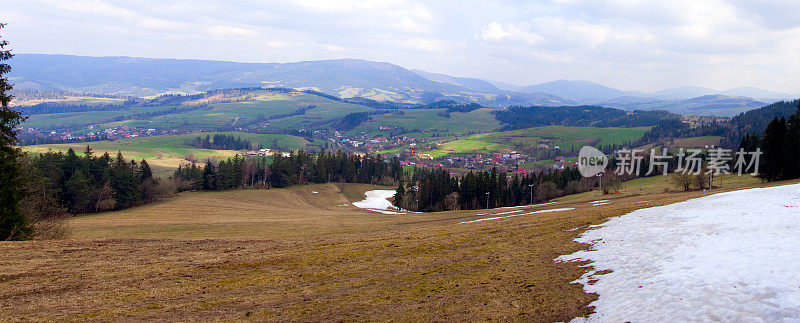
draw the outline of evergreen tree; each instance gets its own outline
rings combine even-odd
[[[23,198],[22,189],[24,185],[18,159],[23,154],[16,146],[18,140],[16,128],[24,119],[20,112],[11,109],[8,104],[12,98],[10,94],[12,87],[5,75],[10,72],[11,68],[8,64],[2,63],[13,56],[9,50],[5,49],[8,44],[5,40],[0,39],[0,240],[21,240],[29,238],[31,231],[21,210],[20,202]],[[0,24],[1,30],[6,24]]]
[[[405,193],[405,188],[402,182],[401,182],[397,188],[394,197],[393,205],[397,206],[399,209],[402,205]]]
[[[149,165],[146,160],[142,159],[140,166],[140,182],[143,182],[148,179],[152,178],[152,171]]]
[[[778,180],[783,178],[784,149],[786,141],[786,133],[787,131],[785,118],[776,118],[769,123],[764,133],[762,142],[763,158],[763,170],[762,177],[768,181]]]
[[[126,208],[135,204],[138,200],[138,189],[133,169],[129,163],[124,158],[119,151],[118,155],[111,168],[111,188],[115,191],[116,208]]]
[[[208,160],[203,170],[202,175],[202,189],[207,190],[217,190],[216,170],[214,165]]]

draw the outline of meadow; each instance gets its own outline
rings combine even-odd
[[[494,131],[502,126],[500,122],[493,117],[492,113],[493,109],[483,108],[466,113],[456,112],[451,113],[449,118],[439,115],[446,109],[407,109],[399,110],[403,113],[394,113],[372,116],[370,121],[366,121],[349,132],[353,134],[359,134],[363,132],[373,137],[386,135],[389,131],[381,131],[379,126],[384,126],[404,128],[406,132],[404,135],[410,137],[429,137],[434,133],[445,136],[456,134],[464,134],[470,132],[485,132]]]
[[[308,321],[325,320],[473,320],[566,321],[592,312],[587,305],[596,297],[572,282],[585,272],[581,262],[553,262],[556,257],[587,248],[573,241],[587,227],[636,209],[676,202],[705,195],[701,192],[674,192],[667,178],[658,176],[641,183],[627,182],[620,193],[602,196],[609,203],[595,206],[596,192],[563,197],[551,204],[489,210],[457,211],[423,214],[386,215],[359,209],[349,205],[375,186],[340,184],[305,185],[286,189],[213,192],[186,192],[163,202],[127,210],[71,218],[69,240],[14,242],[0,242],[0,316],[33,320],[195,320],[199,319]],[[717,192],[737,188],[768,185],[744,176]],[[539,211],[553,209],[565,210],[508,217],[510,211]],[[499,219],[474,222],[491,217]]]
[[[559,146],[562,151],[576,150],[585,145],[599,146],[613,144],[621,144],[634,141],[642,137],[649,127],[625,128],[574,127],[556,126],[547,126],[510,131],[478,134],[454,139],[441,144],[434,150],[427,153],[434,157],[441,157],[453,154],[476,153],[507,153],[514,150],[521,151],[529,150],[545,143],[551,148]]]

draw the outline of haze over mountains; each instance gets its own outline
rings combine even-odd
[[[779,100],[794,98],[790,95],[751,87],[720,91],[698,87],[681,87],[651,93],[624,91],[588,81],[559,80],[545,83],[523,86],[407,69],[390,63],[351,59],[326,60],[289,63],[243,63],[219,61],[164,59],[121,57],[94,57],[63,55],[18,54],[13,58],[11,76],[17,90],[56,90],[102,94],[149,96],[165,93],[194,93],[216,89],[267,86],[278,86],[313,89],[343,97],[363,97],[375,100],[409,103],[426,103],[446,99],[498,107],[513,105],[535,105],[552,106],[586,104],[601,105],[626,109],[661,109],[684,114],[719,115],[730,116]]]

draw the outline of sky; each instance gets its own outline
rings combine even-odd
[[[103,1],[93,0],[3,0],[0,20],[9,24],[0,32],[16,53],[42,53],[96,56],[120,56],[203,59],[248,62],[291,62],[322,59],[357,58],[391,63],[412,69],[526,85],[561,79],[586,80],[625,90],[652,91],[681,86],[700,86],[723,90],[747,85],[792,94],[800,93],[800,18],[800,1],[688,0],[653,1],[615,0],[478,1],[352,0],[223,1],[219,0]]]

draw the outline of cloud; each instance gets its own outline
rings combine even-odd
[[[208,34],[215,36],[254,36],[258,34],[257,32],[251,29],[231,26],[217,25],[218,26],[209,27],[207,30]]]
[[[345,0],[339,1],[317,0],[244,0],[234,1],[212,0],[131,1],[119,0],[5,0],[3,18],[10,24],[3,31],[17,53],[63,53],[99,56],[116,55],[278,62],[348,57],[390,62],[410,68],[418,68],[460,76],[471,76],[525,84],[560,79],[586,79],[627,89],[651,90],[688,84],[717,88],[756,86],[787,92],[800,92],[795,78],[800,72],[800,21],[795,17],[800,8],[798,1],[697,0],[592,0],[489,1],[463,0],[457,3],[413,0]]]
[[[401,44],[407,48],[420,50],[424,51],[433,52],[441,51],[445,49],[444,43],[440,41],[435,39],[423,38],[411,38],[413,39],[408,39]]]
[[[484,28],[478,38],[485,41],[492,42],[514,41],[521,42],[528,44],[533,44],[544,40],[544,38],[537,34],[525,30],[513,24],[502,24],[498,22],[491,22]]]

